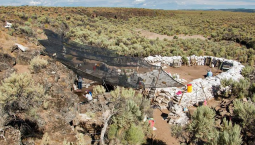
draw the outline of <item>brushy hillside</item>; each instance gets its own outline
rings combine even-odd
[[[90,45],[112,50],[116,50],[118,54],[140,57],[152,55],[172,56],[179,55],[183,56],[194,55],[209,55],[231,59],[235,59],[243,63],[247,63],[253,66],[255,58],[255,13],[249,13],[210,11],[174,11],[126,8],[94,8],[72,7],[35,7],[25,6],[23,7],[0,7],[0,56],[6,60],[6,69],[0,71],[1,84],[0,89],[0,123],[0,133],[5,132],[6,139],[4,144],[32,144],[85,144],[85,140],[83,134],[88,127],[75,124],[75,120],[78,109],[77,105],[79,98],[71,92],[71,89],[75,74],[64,66],[47,57],[39,56],[39,49],[43,48],[39,41],[57,37],[63,45]],[[232,103],[234,107],[233,113],[233,123],[228,123],[226,119],[220,118],[221,125],[216,126],[215,111],[207,107],[201,107],[191,116],[192,120],[191,124],[183,127],[175,126],[171,129],[177,137],[188,143],[223,144],[253,144],[255,139],[254,131],[255,111],[254,103],[255,97],[255,81],[250,79],[250,74],[254,75],[254,68],[246,66],[242,73],[246,78],[238,82],[223,80],[222,84],[234,90],[226,93],[220,97],[227,99],[236,99]],[[93,91],[94,95],[101,99],[109,97],[104,106],[98,101],[102,107],[96,109],[88,103],[87,115],[94,119],[102,114],[106,106],[111,112],[104,116],[104,127],[100,126],[102,141],[105,133],[109,142],[115,144],[139,144],[146,143],[145,139],[151,135],[147,124],[142,122],[144,115],[152,113],[149,105],[150,101],[143,98],[141,94],[137,94],[131,89],[116,88],[113,92],[106,94],[101,86]],[[137,30],[142,30],[168,36],[173,36],[173,39],[149,39]],[[19,43],[35,51],[20,52],[16,49],[12,54],[10,49],[15,43]],[[17,74],[12,67],[17,63],[20,67],[24,65],[28,68],[28,74]],[[177,38],[184,35],[191,36],[198,36],[205,39],[189,39]],[[4,27],[6,21],[14,24],[9,29]],[[248,98],[249,102],[245,103],[238,100],[242,98]],[[5,141],[1,133],[0,140]],[[55,32],[48,35],[49,30]]]
[[[178,55],[212,55],[220,57],[225,57],[231,59],[236,59],[242,62],[253,64],[255,58],[253,57],[255,46],[255,13],[245,13],[214,11],[175,11],[157,10],[126,8],[99,8],[67,7],[1,7],[0,12],[0,19],[3,26],[5,21],[13,23],[12,29],[6,30],[2,27],[0,32],[9,35],[4,37],[16,36],[20,39],[24,39],[36,45],[39,45],[38,40],[45,39],[44,29],[49,29],[59,34],[65,42],[92,45],[114,50],[117,50],[119,54],[128,54],[134,56],[165,55],[169,56]],[[145,30],[163,35],[176,36],[174,40],[169,40],[165,39],[161,41],[157,39],[153,40],[148,39],[139,35],[137,29]],[[209,40],[191,39],[178,39],[178,34],[191,35],[201,35]]]

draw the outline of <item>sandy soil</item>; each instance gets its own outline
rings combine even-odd
[[[183,79],[187,80],[187,82],[183,84],[188,84],[190,82],[195,79],[201,78],[205,78],[205,76],[207,73],[208,68],[209,70],[210,68],[213,73],[213,77],[214,76],[222,72],[216,68],[211,68],[208,66],[182,66],[178,68],[168,67],[165,69],[163,69],[167,72],[170,72],[171,74],[172,75],[176,73],[179,74],[181,79]]]
[[[140,32],[139,35],[149,39],[155,39],[159,38],[159,40],[167,39],[168,40],[173,40],[173,37],[175,36],[171,36],[163,35],[155,33],[145,30],[139,29],[134,30],[137,32]],[[205,40],[208,38],[206,38],[201,35],[194,35],[190,36],[182,34],[178,35],[175,35],[179,38],[177,39],[194,39],[198,38],[199,39]]]
[[[30,66],[27,65],[16,65],[12,68],[17,69],[17,72],[18,74],[23,73],[29,73],[30,71],[28,67]]]
[[[164,113],[168,114],[170,112],[167,110],[162,110],[162,112],[159,109],[154,109],[153,113],[153,117],[155,121],[155,128],[156,126],[157,130],[153,131],[154,136],[155,134],[155,139],[162,141],[166,144],[169,145],[178,145],[179,143],[179,141],[175,138],[171,136],[171,126],[166,122],[168,121],[163,120],[162,116],[161,118],[162,113],[163,112]]]

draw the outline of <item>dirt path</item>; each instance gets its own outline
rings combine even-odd
[[[162,112],[164,113],[168,114],[169,112],[168,110],[164,110],[160,111],[159,109],[154,109],[153,113],[153,117],[155,121],[155,128],[156,126],[157,130],[153,131],[154,136],[155,134],[155,139],[156,139],[163,142],[167,145],[178,145],[179,143],[179,141],[175,138],[171,136],[171,130],[170,125],[166,122],[168,121],[163,120],[163,118],[161,117]]]
[[[181,79],[185,79],[187,82],[183,84],[188,84],[190,82],[195,79],[201,78],[205,78],[205,76],[203,76],[207,74],[207,70],[209,69],[213,72],[213,76],[217,75],[218,74],[222,72],[216,68],[211,68],[208,66],[182,66],[178,68],[169,67],[169,66],[163,70],[167,71],[165,72],[170,72],[171,74],[172,75],[176,73],[179,74]]]
[[[163,35],[155,33],[145,30],[139,29],[134,30],[137,32],[138,32],[139,35],[149,39],[155,39],[159,38],[159,40],[167,39],[168,40],[173,40],[173,37],[175,36],[171,36]],[[205,40],[208,38],[206,38],[201,35],[194,35],[190,36],[182,34],[178,35],[175,35],[179,38],[177,39],[194,39],[198,38],[199,39]]]

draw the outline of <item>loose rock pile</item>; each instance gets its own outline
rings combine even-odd
[[[172,124],[178,124],[183,125],[187,124],[189,119],[186,114],[185,112],[184,114],[182,107],[176,104],[171,108],[171,112],[169,114],[168,118],[169,122],[167,123]]]

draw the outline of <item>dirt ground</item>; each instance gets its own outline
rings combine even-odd
[[[159,38],[159,40],[167,39],[168,40],[173,40],[173,38],[174,36],[161,35],[156,33],[151,32],[146,30],[138,29],[134,30],[137,32],[139,32],[139,35],[142,36],[143,36],[148,39],[155,39]],[[179,38],[177,39],[195,39],[197,38],[200,39],[204,40],[208,39],[206,38],[201,35],[193,35],[191,36],[187,35],[182,34],[178,35],[175,35]]]
[[[207,102],[207,106],[214,108],[220,104],[222,100],[221,99],[217,100],[213,98],[214,99],[212,99]],[[192,115],[197,108],[198,107],[192,106],[190,107],[188,107],[188,109],[191,115]],[[226,100],[228,100],[227,98]]]
[[[179,143],[179,142],[176,138],[172,137],[171,132],[171,126],[166,122],[168,121],[163,120],[162,115],[161,117],[162,113],[164,113],[168,114],[170,112],[167,110],[162,110],[162,112],[158,109],[154,109],[153,113],[153,117],[155,121],[155,128],[157,128],[157,130],[153,131],[153,135],[155,136],[155,139],[163,142],[168,145],[178,145]]]
[[[17,72],[18,74],[23,73],[29,73],[30,71],[28,67],[30,66],[28,65],[16,65],[12,68],[17,69]]]
[[[206,73],[207,75],[207,70],[209,69],[213,72],[213,76],[217,75],[222,72],[216,68],[211,68],[208,66],[182,66],[177,68],[169,67],[168,67],[164,69],[166,72],[170,72],[171,74],[172,75],[176,73],[179,74],[181,79],[185,79],[187,82],[183,84],[188,84],[190,82],[195,79],[201,78],[205,78]]]

